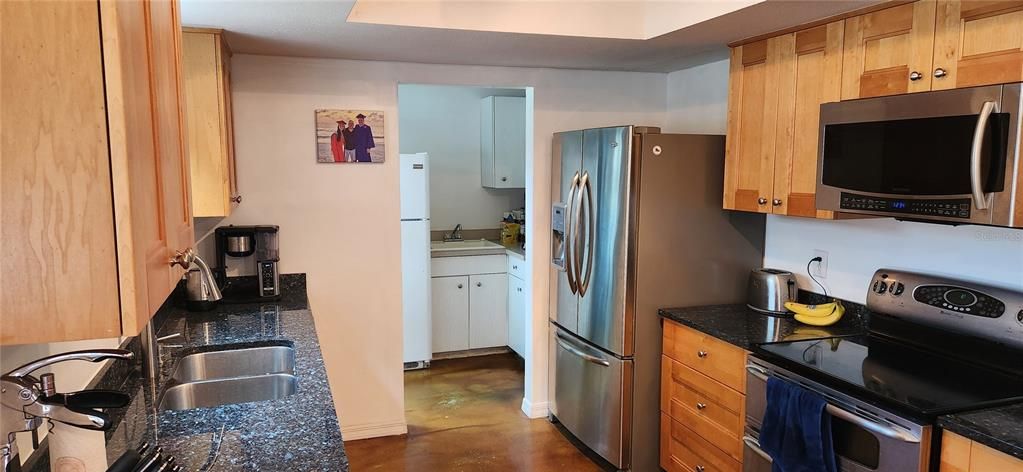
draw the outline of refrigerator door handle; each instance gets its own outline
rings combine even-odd
[[[563,336],[559,333],[556,334],[558,344],[564,349],[569,352],[589,362],[607,367],[610,367],[610,362],[599,357],[588,354],[578,348],[568,339]]]
[[[565,270],[570,291],[574,294],[578,293],[575,263],[573,259],[575,240],[576,229],[572,223],[578,211],[574,205],[576,198],[576,194],[579,193],[579,174],[577,171],[572,179],[567,202],[567,212],[565,242]]]
[[[586,203],[587,231],[587,245],[585,246],[586,260],[585,278],[582,274],[582,265],[580,260],[579,292],[581,297],[584,297],[588,289],[592,273],[595,238],[595,215],[592,192],[592,186],[590,181],[588,172],[585,172],[582,178],[581,188],[585,189]],[[581,195],[579,198],[581,204],[583,200]]]
[[[579,240],[579,235],[583,205],[584,189],[588,182],[588,172],[584,172],[576,187],[578,190],[575,195],[571,217],[572,219],[572,247],[571,256],[573,259],[573,265],[577,288],[577,292],[581,297],[584,293],[582,283],[582,246]]]

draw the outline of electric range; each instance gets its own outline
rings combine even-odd
[[[769,459],[757,445],[760,424],[766,404],[766,378],[776,377],[799,384],[824,396],[833,419],[833,435],[842,471],[926,471],[937,467],[938,435],[932,434],[937,416],[1023,401],[1023,292],[897,270],[880,269],[871,280],[866,305],[872,312],[867,334],[755,345],[747,370],[747,461],[746,471],[769,470]]]

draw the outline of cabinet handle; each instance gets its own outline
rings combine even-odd
[[[705,472],[705,467],[701,465],[697,465],[695,468],[696,472]]]
[[[462,289],[463,288],[463,284],[458,284],[457,287],[458,289]]]
[[[773,206],[779,206],[782,204],[782,200],[780,199],[775,198],[772,202]]]
[[[757,199],[758,204],[762,205],[766,204],[768,200],[764,197],[761,197]]]
[[[517,288],[518,293],[519,292],[522,292],[522,288]]]
[[[708,352],[701,350],[697,352],[697,354],[699,358],[705,358],[708,356]]]
[[[235,196],[230,198],[230,201],[234,203],[239,203],[239,205],[242,201],[242,197],[241,195],[237,195]]]
[[[482,287],[482,283],[481,282],[477,282],[476,285],[478,287]]]
[[[501,181],[503,182],[505,182],[509,179],[506,177],[501,177]]]
[[[946,76],[947,76],[947,72],[945,69],[939,67],[939,68],[935,69],[934,73],[934,77],[937,78],[942,78]]]
[[[696,406],[698,410],[702,410],[706,408],[707,405],[705,403],[699,402],[696,405]]]
[[[518,268],[518,266],[516,265],[511,266],[513,267],[513,270],[517,270]]]
[[[920,80],[923,76],[920,72],[916,71],[912,71],[909,75],[909,80],[914,81]]]

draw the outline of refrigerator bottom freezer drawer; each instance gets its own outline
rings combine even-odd
[[[630,463],[633,361],[620,359],[598,350],[555,326],[552,334],[556,350],[555,359],[554,404],[552,410],[560,423],[578,439],[603,458],[620,469],[627,469]]]

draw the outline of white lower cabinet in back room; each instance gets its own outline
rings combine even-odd
[[[524,358],[525,318],[526,303],[525,282],[521,279],[509,273],[508,280],[508,346],[520,356]]]
[[[508,345],[507,280],[507,273],[475,275],[469,277],[470,288],[469,295],[469,349],[475,349],[504,346]]]
[[[469,281],[469,276],[452,276],[448,277],[435,277],[431,278],[432,302],[432,349],[434,353],[456,351],[469,349],[469,316],[470,312]]]

